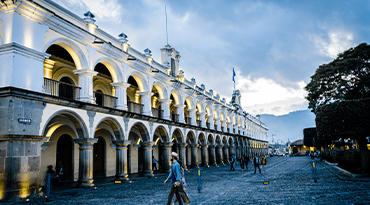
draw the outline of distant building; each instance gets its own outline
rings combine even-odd
[[[299,139],[301,140],[297,140],[291,143],[290,146],[291,154],[305,155],[306,153],[307,152],[311,152],[309,151],[314,152],[315,150],[315,148],[313,147],[308,147],[304,145],[303,140],[304,139]]]
[[[45,184],[45,174],[49,164],[58,169],[63,165],[63,177],[64,181],[77,182],[80,187],[94,187],[94,178],[115,176],[118,181],[128,180],[130,174],[138,173],[144,176],[153,176],[152,163],[152,156],[162,161],[162,172],[170,172],[170,152],[177,152],[184,165],[189,167],[204,166],[228,162],[229,156],[234,153],[238,159],[243,155],[267,154],[268,145],[267,136],[268,128],[260,120],[244,111],[240,105],[240,91],[233,90],[232,102],[228,103],[212,90],[207,91],[204,85],[198,86],[193,78],[189,81],[180,68],[180,53],[168,44],[161,49],[161,58],[159,62],[154,60],[149,49],[140,52],[129,45],[126,34],[122,33],[116,38],[98,28],[93,14],[89,11],[81,18],[50,0],[20,1],[0,1],[0,192],[0,200],[12,195],[24,198],[35,192],[39,186]]]

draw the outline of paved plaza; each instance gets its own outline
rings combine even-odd
[[[340,172],[324,162],[317,162],[317,169],[318,179],[316,184],[312,177],[311,160],[307,157],[271,157],[262,171],[266,173],[265,175],[253,174],[251,162],[249,164],[249,171],[242,171],[238,164],[236,171],[229,171],[229,166],[202,168],[202,190],[198,193],[197,172],[194,168],[185,173],[189,195],[193,204],[370,204],[370,186],[368,178],[356,180],[340,175]],[[44,200],[39,198],[31,198],[27,204],[33,203],[44,204],[160,204],[166,204],[167,200],[167,196],[170,189],[170,183],[164,185],[163,182],[167,176],[163,174],[160,174],[153,178],[132,178],[131,183],[114,184],[113,182],[97,183],[97,189],[70,188],[62,189],[57,189],[51,197],[52,202],[44,202]],[[269,184],[264,184],[267,180]]]

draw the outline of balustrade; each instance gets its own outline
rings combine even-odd
[[[128,111],[131,112],[137,113],[140,114],[142,113],[143,107],[145,105],[137,103],[131,101],[127,101]]]
[[[80,95],[80,87],[76,86],[66,83],[47,78],[44,78],[44,84],[45,92],[51,95],[61,97],[59,98],[63,98],[71,100],[78,100]]]

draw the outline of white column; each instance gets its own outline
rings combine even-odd
[[[163,119],[168,120],[170,120],[170,107],[169,105],[172,100],[167,98],[168,99],[160,99],[157,101],[161,102],[161,107],[163,110]]]
[[[210,124],[209,129],[214,129],[213,115],[209,115],[207,116],[208,120],[209,124]]]
[[[140,92],[138,93],[141,97],[141,101],[144,106],[143,105],[143,109],[142,114],[145,115],[152,116],[151,105],[151,96],[155,93],[149,92]]]
[[[215,118],[215,123],[217,127],[216,131],[217,129],[217,131],[221,131],[221,127],[220,118]]]
[[[111,83],[111,84],[115,89],[115,94],[118,99],[117,100],[116,105],[116,109],[126,110],[126,112],[128,108],[127,105],[127,100],[126,91],[130,84],[123,82],[119,82],[117,83]]]
[[[93,94],[93,76],[97,75],[99,73],[88,69],[83,69],[85,70],[76,70],[72,71],[79,77],[79,87],[81,87],[79,100],[85,102],[95,104],[95,102]]]
[[[201,123],[200,127],[205,128],[206,128],[205,115],[207,113],[203,112],[200,112],[198,113],[200,118]]]
[[[228,131],[227,128],[226,124],[226,120],[222,120],[221,122],[221,126],[224,127],[224,130],[222,131],[226,132]]]
[[[177,108],[177,113],[179,117],[179,121],[177,122],[182,123],[186,122],[184,120],[184,108],[187,106],[183,104],[175,104],[177,105],[173,105]]]
[[[228,122],[228,131],[229,133],[233,133],[233,126],[232,122]]]
[[[196,125],[196,113],[195,113],[197,109],[193,108],[195,109],[187,109],[188,113],[189,111],[189,116],[191,119],[190,125]]]

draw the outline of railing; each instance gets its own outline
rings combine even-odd
[[[187,125],[188,123],[190,126],[191,122],[191,118],[189,117],[185,117],[185,121]]]
[[[209,130],[210,127],[210,123],[208,122],[206,122],[206,126]]]
[[[128,111],[131,112],[137,113],[140,114],[142,113],[143,107],[145,105],[137,103],[131,101],[127,101]]]
[[[109,107],[113,108],[116,107],[116,102],[118,98],[114,96],[109,95],[101,93],[102,92],[94,92],[95,100],[96,104],[102,106]]]
[[[153,117],[155,117],[161,119],[163,118],[163,110],[157,109],[159,108],[153,108],[152,106],[152,111]]]
[[[174,122],[178,122],[179,118],[179,114],[171,113],[171,120]]]
[[[51,95],[57,96],[61,98],[69,99],[74,100],[78,100],[80,95],[80,87],[76,86],[66,83],[47,78],[44,78],[44,82],[45,92],[50,94]]]
[[[201,125],[201,120],[196,120],[196,125],[200,127]]]

